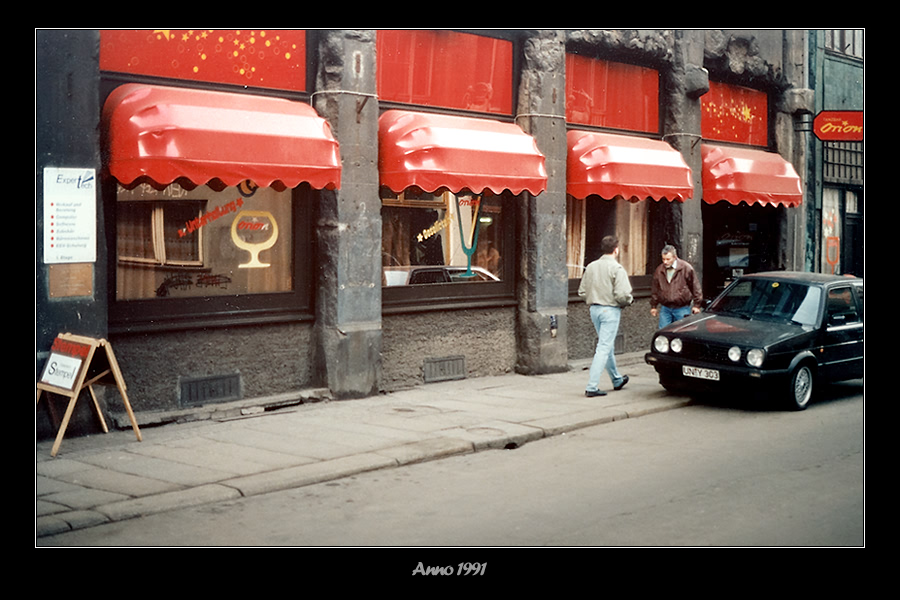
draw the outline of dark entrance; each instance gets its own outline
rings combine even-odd
[[[740,204],[736,206],[723,201],[715,204],[704,203],[702,207],[704,250],[704,275],[703,287],[705,297],[712,299],[737,277],[749,273],[784,269],[780,241],[784,207]]]

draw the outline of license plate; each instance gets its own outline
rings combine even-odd
[[[701,368],[686,366],[682,366],[683,375],[689,377],[715,381],[719,381],[719,371],[712,369]]]

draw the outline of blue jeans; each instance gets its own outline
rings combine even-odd
[[[598,340],[595,352],[589,372],[589,381],[585,391],[597,391],[603,370],[607,371],[614,386],[620,384],[623,378],[618,371],[614,354],[615,339],[618,331],[622,309],[618,307],[599,305],[590,305],[590,315],[596,331]]]
[[[658,319],[659,317],[659,328],[661,329],[667,325],[680,320],[690,315],[691,313],[691,308],[690,304],[686,306],[677,308],[671,308],[660,305]]]

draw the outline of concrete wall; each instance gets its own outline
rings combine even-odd
[[[128,388],[129,400],[136,409],[142,411],[165,410],[185,407],[180,395],[181,382],[191,379],[240,375],[243,398],[257,398],[290,392],[311,387],[315,379],[311,359],[314,338],[312,325],[299,323],[231,327],[218,329],[119,335],[112,342]]]
[[[383,320],[383,388],[388,391],[424,384],[423,366],[424,360],[461,356],[464,360],[466,378],[496,375],[512,372],[516,365],[516,313],[514,307],[485,309],[467,309],[385,316]]]
[[[639,352],[648,350],[652,336],[657,328],[657,318],[650,315],[649,298],[637,298],[633,305],[623,310],[617,342],[617,352]],[[568,353],[570,362],[593,358],[597,337],[590,319],[588,306],[581,302],[574,302],[569,305]]]

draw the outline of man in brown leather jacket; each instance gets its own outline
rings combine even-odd
[[[659,318],[658,327],[661,328],[685,317],[692,313],[697,313],[701,312],[703,297],[700,282],[692,266],[682,259],[678,259],[676,249],[671,245],[666,245],[662,250],[662,262],[656,270],[653,277],[651,287],[651,315]]]

